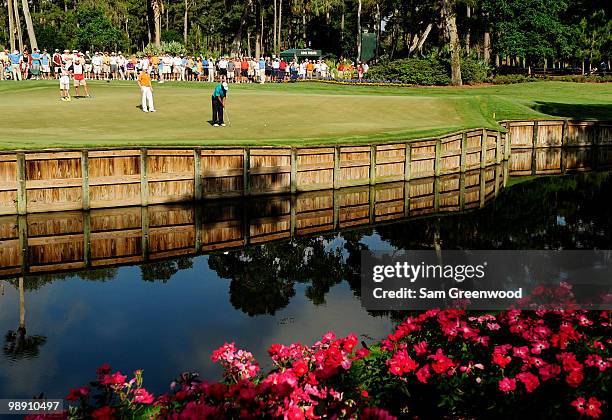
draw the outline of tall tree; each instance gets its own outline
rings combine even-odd
[[[446,34],[448,38],[450,54],[451,54],[451,82],[453,86],[462,86],[461,71],[460,46],[456,21],[455,0],[441,0],[441,7],[442,17],[445,24]]]
[[[31,49],[38,49],[37,41],[34,29],[30,12],[28,0],[22,0],[22,4],[23,12],[29,39]]]
[[[7,0],[7,7],[9,27],[9,39],[11,52],[15,50],[16,45],[15,34],[16,29],[15,26],[13,6],[12,0]]]
[[[151,12],[152,24],[153,30],[152,31],[155,45],[160,48],[161,44],[161,20],[163,11],[163,7],[162,0],[149,0],[150,8]]]
[[[362,42],[361,23],[362,1],[363,0],[358,0],[357,19],[357,61],[359,62],[361,61],[362,49]]]
[[[14,20],[14,24],[16,28],[17,38],[18,40],[19,50],[23,52],[24,46],[22,32],[21,27],[21,23],[19,13],[19,7],[18,0],[12,0],[13,1]],[[7,0],[10,2],[11,0]]]

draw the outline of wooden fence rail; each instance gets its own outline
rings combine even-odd
[[[543,150],[565,147],[587,148],[612,144],[612,125],[608,123],[564,121],[501,121],[507,132],[484,129],[467,130],[438,138],[362,146],[280,147],[248,147],[140,148],[0,152],[0,214],[23,214],[53,211],[82,210],[140,205],[144,206],[214,198],[300,192],[405,181],[462,173],[491,166],[507,160],[511,161],[511,174],[530,173],[548,173],[563,165],[570,168],[573,162],[582,162],[591,151],[585,149],[563,162]]]

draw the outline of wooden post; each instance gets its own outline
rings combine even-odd
[[[435,177],[439,177],[441,173],[441,150],[442,148],[441,143],[441,139],[437,138],[439,139],[436,139],[435,150],[434,174]]]
[[[245,148],[243,152],[243,196],[247,196],[250,195],[250,173],[249,175],[250,169],[250,149]]]
[[[29,271],[29,258],[28,235],[27,217],[24,213],[18,216],[18,229],[21,259],[21,271],[23,275]]]
[[[538,147],[538,142],[537,144],[538,138],[538,130],[539,132],[538,125],[538,121],[534,121],[533,129],[532,144],[532,148],[534,148]]]
[[[81,156],[82,181],[82,209],[86,211],[90,209],[89,179],[89,169],[88,150],[83,150]]]
[[[505,160],[503,164],[503,185],[504,189],[506,187],[509,176],[509,161]]]
[[[370,149],[370,163],[369,184],[371,185],[375,185],[376,183],[376,146],[371,144]]]
[[[298,166],[297,150],[294,146],[291,149],[291,157],[290,161],[291,169],[290,181],[291,185],[291,193],[294,194],[297,192],[297,164]]]
[[[91,215],[89,211],[85,211],[83,214],[83,237],[84,253],[83,251],[85,268],[89,268],[91,264]]]
[[[482,169],[486,167],[487,142],[487,134],[486,129],[482,129],[481,140],[481,149],[480,164],[480,168]]]
[[[194,201],[198,202],[202,200],[203,186],[202,178],[201,155],[201,148],[195,148],[194,151]]]
[[[496,164],[499,164],[503,160],[501,154],[502,154],[502,150],[501,145],[502,141],[501,132],[497,131],[496,142],[496,161],[495,159]]]
[[[494,196],[497,197],[499,193],[500,187],[500,177],[502,168],[501,165],[496,165],[495,168],[495,177],[494,192]]]
[[[404,175],[404,179],[406,182],[410,181],[411,175],[411,147],[410,143],[406,143],[405,146],[405,160]]]
[[[27,197],[26,186],[25,153],[17,153],[17,213],[20,215],[25,215],[27,212]]]
[[[467,133],[463,131],[462,135],[461,144],[460,169],[460,173],[464,173],[466,170],[467,160],[466,155],[467,157]]]
[[[568,120],[564,120],[562,130],[561,147],[563,147],[567,145],[567,140],[569,132],[569,124]]]
[[[505,148],[504,153],[504,160],[506,160],[506,161],[510,159],[511,151],[511,144],[512,140],[511,135],[509,130],[506,134]]]
[[[341,147],[337,146],[334,149],[334,162],[333,183],[333,188],[336,189],[340,187],[340,148]]]
[[[140,164],[141,186],[141,206],[148,206],[149,187],[148,184],[148,156],[147,149],[142,148],[140,152]]]
[[[141,253],[144,262],[148,261],[149,249],[149,216],[148,207],[141,207],[141,228],[142,232],[141,241]]]
[[[463,211],[465,208],[465,172],[461,172],[463,173],[460,173],[459,196],[459,203],[460,211]]]

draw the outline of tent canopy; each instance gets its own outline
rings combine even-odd
[[[284,59],[292,59],[296,57],[299,59],[320,59],[322,54],[321,55],[321,50],[316,50],[305,48],[307,49],[299,49],[293,48],[284,51],[280,53],[280,57]]]

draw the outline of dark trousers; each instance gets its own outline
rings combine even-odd
[[[213,96],[212,99],[212,116],[213,124],[222,124],[224,123],[223,116],[223,107],[219,99]]]

